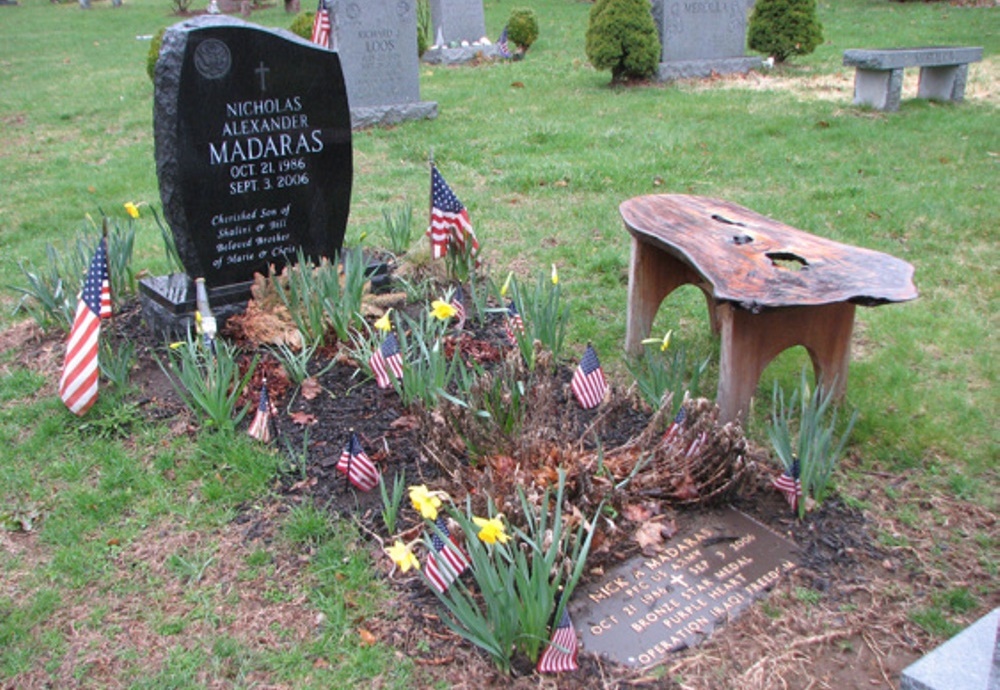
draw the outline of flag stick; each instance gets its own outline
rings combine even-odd
[[[349,485],[351,466],[353,459],[353,451],[354,429],[350,428],[350,435],[347,450],[348,457],[345,478],[345,490],[348,490]]]
[[[109,225],[108,217],[106,215],[102,217],[102,239],[105,243],[106,257],[108,256],[109,246],[108,248]],[[108,267],[108,271],[109,293],[112,299],[112,304],[114,300],[114,295],[112,289],[112,283],[110,271],[110,261],[106,258]],[[108,318],[113,320],[114,316],[114,310],[112,309]]]

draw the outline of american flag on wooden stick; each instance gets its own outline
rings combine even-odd
[[[100,325],[103,318],[110,317],[112,313],[106,237],[101,237],[84,280],[68,342],[64,365],[59,384],[60,397],[72,413],[82,416],[96,401],[98,393],[99,367],[98,358]]]
[[[524,325],[523,320],[512,300],[508,303],[507,316],[505,323],[505,331],[509,342],[513,345],[517,345],[517,334],[524,333]]]
[[[348,443],[341,455],[336,466],[337,470],[346,475],[349,481],[358,489],[366,492],[371,490],[378,484],[379,472],[362,447],[356,433],[352,432]]]
[[[461,285],[457,286],[450,303],[452,307],[456,310],[455,318],[458,322],[456,328],[459,330],[463,330],[466,319],[466,311],[464,301],[464,292]]]
[[[370,366],[376,378],[377,387],[384,389],[391,387],[392,383],[390,376],[390,371],[401,383],[403,376],[402,357],[396,335],[390,332],[378,349],[374,352],[369,361]]]
[[[258,406],[254,417],[247,431],[250,436],[264,443],[269,443],[273,437],[273,433],[272,417],[274,410],[269,398],[266,377],[262,383]]]
[[[444,258],[452,242],[460,252],[465,251],[468,242],[470,254],[474,257],[478,254],[479,244],[472,226],[466,209],[456,196],[432,163],[431,168],[432,179],[431,190],[431,212],[430,225],[426,233],[431,241],[433,259]]]
[[[671,444],[679,438],[683,430],[686,419],[686,411],[682,405],[663,436],[662,442],[665,446]]]
[[[540,673],[554,673],[577,670],[578,643],[575,630],[567,611],[565,609],[559,624],[553,629],[550,642],[539,659],[536,670]]]
[[[592,346],[588,344],[580,363],[573,375],[571,382],[571,387],[575,396],[583,409],[590,409],[601,403],[608,388],[607,383],[595,351]]]
[[[454,581],[470,566],[468,558],[458,545],[453,540],[448,529],[444,516],[439,516],[435,522],[436,529],[432,531],[432,540],[433,552],[428,555],[425,569],[425,573],[431,585],[438,591],[444,593]]]
[[[326,0],[319,0],[318,7],[314,19],[312,30],[311,41],[316,44],[329,48],[330,44],[331,21],[329,12],[326,6]]]
[[[792,509],[797,511],[799,502],[802,497],[802,487],[800,477],[800,461],[796,458],[793,462],[791,468],[785,470],[782,475],[773,481],[774,487],[782,492]]]

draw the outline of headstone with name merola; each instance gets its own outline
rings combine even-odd
[[[332,257],[340,250],[348,216],[353,172],[349,107],[338,55],[284,31],[267,29],[225,16],[202,16],[170,27],[165,34],[155,76],[154,131],[156,163],[165,217],[173,236],[188,279],[204,277],[212,305],[245,298],[254,275],[293,261],[300,250],[309,258]],[[190,281],[152,281],[149,295],[184,312],[195,295]]]
[[[419,72],[416,31],[416,0],[333,0],[329,3],[331,16],[331,43],[340,56],[351,110],[352,124],[355,128],[378,124],[388,124],[413,119],[434,118],[437,114],[437,103],[420,101]]]
[[[653,0],[652,12],[660,37],[662,49],[659,74],[661,80],[709,76],[713,73],[744,73],[761,64],[760,57],[745,57],[747,22],[755,0]]]

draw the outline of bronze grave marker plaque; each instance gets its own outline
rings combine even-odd
[[[637,557],[605,573],[601,579],[575,590],[569,609],[585,650],[606,655],[612,660],[629,666],[644,667],[656,664],[673,652],[699,644],[719,625],[735,617],[776,584],[782,575],[795,567],[793,560],[795,545],[739,511],[729,508],[719,511],[696,514],[687,519],[661,552],[652,557]]]

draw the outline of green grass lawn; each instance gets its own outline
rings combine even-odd
[[[818,3],[826,41],[813,53],[763,75],[617,89],[585,60],[584,37],[590,4],[573,0],[522,0],[539,14],[540,38],[521,62],[457,68],[420,66],[421,98],[439,102],[438,119],[354,133],[355,179],[347,241],[382,234],[382,210],[412,203],[422,224],[429,182],[427,159],[431,148],[444,177],[469,209],[489,271],[499,280],[510,270],[529,278],[555,263],[572,309],[568,354],[592,340],[608,369],[622,379],[629,241],[616,209],[625,198],[652,193],[691,193],[727,199],[817,235],[890,253],[915,265],[918,301],[857,311],[847,404],[860,412],[851,447],[855,459],[837,481],[847,495],[870,482],[870,471],[906,477],[924,492],[997,512],[997,288],[1000,158],[997,93],[1000,82],[1000,10],[929,3],[847,0]],[[331,687],[379,675],[387,685],[406,685],[412,669],[393,661],[391,648],[352,645],[351,626],[382,593],[348,527],[303,513],[281,518],[284,534],[265,552],[228,550],[222,532],[239,507],[268,495],[276,459],[241,442],[234,450],[152,425],[122,402],[102,408],[115,419],[97,429],[70,417],[54,394],[54,384],[23,365],[13,351],[0,354],[0,514],[34,519],[38,527],[29,549],[0,541],[0,586],[0,682],[74,678],[83,685],[102,685],[100,658],[126,678],[139,662],[111,602],[123,597],[172,602],[175,608],[151,606],[140,618],[144,634],[158,634],[158,675],[134,680],[138,687],[196,686],[208,678],[238,686],[262,682]],[[49,244],[63,249],[104,212],[124,220],[124,201],[159,206],[152,137],[152,85],[145,72],[149,36],[174,22],[169,1],[133,0],[118,9],[101,0],[90,11],[45,0],[24,0],[0,10],[0,285],[21,284],[20,264],[39,266]],[[981,44],[986,59],[972,66],[964,104],[914,101],[914,75],[909,75],[901,109],[892,115],[851,106],[853,72],[840,64],[845,48]],[[319,638],[272,630],[276,644],[266,653],[232,637],[233,621],[211,618],[228,596],[217,574],[222,551],[240,561],[240,577],[260,585],[305,543],[313,555],[272,598],[300,598],[326,621]],[[687,287],[667,299],[653,328],[712,360],[704,390],[713,390],[719,360],[700,292]],[[748,433],[759,441],[773,380],[792,387],[809,356],[800,348],[785,353],[765,371]],[[168,567],[122,568],[121,547],[144,540],[152,529],[191,535],[171,547]],[[157,276],[167,268],[158,229],[146,213],[138,224],[135,266]],[[91,610],[94,652],[88,657],[53,621],[80,606]],[[887,496],[908,526],[917,531],[939,519],[902,496]],[[997,573],[998,546],[995,526],[972,534],[988,571]],[[497,37],[511,8],[508,2],[485,0],[488,35]],[[286,27],[291,21],[278,4],[252,15],[261,24]],[[0,291],[0,326],[14,325],[15,292]],[[66,655],[92,660],[62,669]],[[185,629],[206,644],[184,645]],[[927,599],[930,614],[951,608]]]

